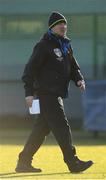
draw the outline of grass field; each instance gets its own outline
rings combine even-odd
[[[90,159],[94,161],[94,165],[91,168],[84,172],[79,174],[72,174],[68,171],[67,167],[63,161],[62,154],[55,140],[52,135],[49,136],[44,143],[34,158],[33,163],[34,166],[42,168],[42,173],[15,173],[14,169],[15,169],[18,154],[22,149],[25,142],[29,134],[29,130],[13,130],[9,129],[9,130],[5,129],[0,131],[0,179],[17,179],[21,180],[32,179],[36,180],[45,179],[55,179],[53,180],[60,179],[91,179],[89,180],[96,179],[106,179],[106,134],[102,133],[98,139],[94,139],[90,133],[81,132],[74,132],[73,134],[74,144],[76,145],[77,149],[77,153],[81,159],[85,160],[89,160]]]

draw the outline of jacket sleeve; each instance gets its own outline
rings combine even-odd
[[[25,68],[22,76],[22,80],[24,83],[25,94],[26,98],[28,96],[33,96],[34,94],[34,90],[33,85],[34,81],[37,77],[39,73],[40,69],[43,64],[45,60],[45,48],[43,43],[37,43],[34,48],[31,56],[28,62],[25,66]]]
[[[71,48],[70,52],[71,50],[70,54],[71,52],[71,75],[70,79],[74,81],[77,87],[77,82],[80,80],[84,80],[84,78],[82,74],[81,73],[79,65],[77,61],[74,57],[73,55],[73,51]]]

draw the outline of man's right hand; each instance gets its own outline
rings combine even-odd
[[[30,106],[31,108],[32,104],[34,97],[32,96],[28,96],[24,99],[26,100],[26,104],[27,104],[29,108]]]

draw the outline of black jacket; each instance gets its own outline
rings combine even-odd
[[[36,94],[45,93],[49,93],[58,95],[62,97],[66,97],[68,93],[68,89],[70,80],[74,81],[77,86],[77,80],[83,80],[83,76],[81,74],[80,69],[78,64],[73,56],[73,52],[71,48],[70,47],[66,56],[63,55],[60,48],[60,44],[52,38],[46,33],[42,39],[36,44],[33,50],[33,52],[30,58],[28,63],[26,64],[22,78],[22,79],[25,84],[24,86],[25,90],[25,96],[30,96]]]

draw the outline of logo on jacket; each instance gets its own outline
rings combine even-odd
[[[59,57],[63,56],[62,55],[62,53],[60,49],[59,48],[55,48],[54,51],[55,54]]]

